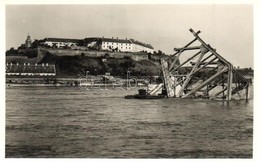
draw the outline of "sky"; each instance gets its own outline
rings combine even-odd
[[[254,47],[254,36],[253,29],[254,25],[253,14],[253,5],[247,4],[207,4],[201,5],[195,4],[191,5],[171,4],[154,4],[136,5],[132,4],[118,5],[87,5],[6,5],[6,50],[12,47],[16,48],[24,42],[28,34],[34,39],[42,39],[47,37],[70,38],[75,38],[82,39],[88,37],[105,37],[132,38],[142,42],[151,44],[156,50],[160,50],[168,54],[174,54],[173,48],[182,47],[194,38],[188,29],[192,28],[196,31],[199,30],[202,32],[199,36],[214,48],[216,48],[218,53],[220,54],[235,66],[246,67],[253,67]]]

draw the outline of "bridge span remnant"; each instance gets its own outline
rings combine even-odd
[[[163,73],[165,94],[168,97],[188,98],[197,97],[215,99],[231,100],[232,99],[248,99],[249,92],[249,84],[248,80],[237,71],[230,62],[217,53],[216,49],[213,49],[210,45],[205,43],[199,36],[200,31],[196,32],[192,29],[189,31],[194,35],[194,39],[182,48],[177,48],[173,49],[177,52],[167,59],[161,59],[162,73]]]

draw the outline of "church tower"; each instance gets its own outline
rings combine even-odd
[[[26,48],[30,48],[32,45],[32,41],[30,36],[28,32],[27,40],[26,38],[25,42],[25,46]]]

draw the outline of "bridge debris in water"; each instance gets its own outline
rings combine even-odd
[[[182,48],[175,48],[176,53],[167,59],[161,59],[161,63],[163,76],[164,80],[164,84],[160,84],[156,86],[151,90],[147,92],[147,95],[151,96],[155,95],[159,90],[163,93],[159,95],[164,95],[168,97],[185,98],[200,98],[219,99],[223,100],[240,99],[248,99],[249,92],[249,84],[248,80],[232,67],[234,66],[224,58],[214,49],[208,44],[205,43],[199,36],[200,31],[194,33],[193,29],[190,29],[190,32],[194,35],[194,39]]]

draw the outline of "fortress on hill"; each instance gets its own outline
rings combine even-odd
[[[8,77],[17,76],[43,76],[49,77],[57,74],[70,75],[66,73],[72,73],[76,76],[78,72],[83,74],[82,70],[95,74],[98,69],[99,73],[106,72],[110,72],[113,74],[124,73],[117,69],[112,69],[115,67],[119,67],[123,69],[127,67],[139,66],[138,63],[142,68],[141,61],[147,61],[144,63],[151,64],[153,68],[160,58],[165,56],[161,52],[160,56],[154,49],[152,45],[138,41],[134,39],[127,39],[129,38],[122,39],[118,38],[92,37],[81,39],[59,38],[46,38],[38,40],[32,40],[31,36],[28,34],[23,44],[22,44],[16,49],[12,48],[6,51],[6,74]],[[137,73],[144,70],[137,69]],[[68,62],[67,58],[70,58],[70,62]],[[76,58],[82,58],[79,60]],[[66,63],[66,66],[62,65]]]
[[[38,45],[38,46],[42,46],[51,47],[62,49],[62,48],[67,49],[74,49],[78,47],[80,49],[86,49],[102,51],[123,52],[141,52],[153,53],[154,49],[152,45],[148,44],[132,39],[125,39],[113,38],[106,38],[102,37],[102,38],[97,37],[93,37],[82,39],[77,39],[57,38],[47,38],[40,40],[36,40],[32,42],[31,38],[28,33],[27,39],[25,40],[25,44],[20,45],[23,48],[29,48],[33,47],[33,43]]]

